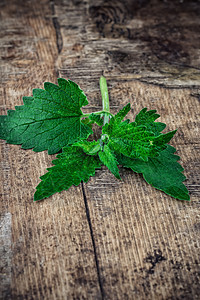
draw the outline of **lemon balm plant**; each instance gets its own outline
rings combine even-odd
[[[95,170],[101,168],[103,163],[116,178],[120,179],[118,165],[129,168],[138,173],[142,173],[145,180],[154,187],[177,199],[184,200],[190,200],[188,191],[183,182],[185,178],[181,165],[177,161],[181,158],[173,153],[177,150],[168,144],[176,132],[176,130],[163,134],[162,132],[167,125],[160,122],[155,122],[159,116],[155,110],[142,109],[136,116],[134,123],[124,119],[130,110],[130,102],[115,115],[110,113],[108,92],[106,80],[103,76],[99,79],[102,98],[103,110],[84,114],[80,109],[89,103],[84,93],[77,84],[70,80],[59,78],[57,85],[48,82],[44,82],[44,89],[33,89],[33,97],[23,97],[24,106],[15,106],[15,110],[8,110],[7,115],[0,116],[0,138],[11,144],[21,144],[23,149],[32,149],[36,152],[48,150],[48,154],[54,154],[62,150],[53,161],[54,166],[48,169],[47,173],[42,176],[34,196],[35,201],[41,200],[61,191],[69,189],[73,185],[77,186],[82,182],[87,182],[91,176],[95,176]],[[91,141],[86,140],[93,132],[91,126],[95,123],[103,129],[100,139]]]

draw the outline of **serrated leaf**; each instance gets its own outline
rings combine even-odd
[[[147,132],[145,127],[130,127],[126,129],[123,129],[125,130],[119,128],[119,132],[109,136],[109,141],[108,146],[116,152],[121,153],[125,155],[130,157],[139,158],[144,160],[147,161],[149,156],[153,156],[157,155],[157,153],[151,143],[154,137],[153,133]]]
[[[161,134],[159,133],[164,130],[166,126],[166,124],[159,122],[155,122],[156,119],[160,117],[160,115],[156,113],[156,110],[151,110],[147,111],[147,108],[143,108],[136,116],[135,118],[135,122],[138,126],[142,125],[146,127],[147,129],[148,130],[152,132],[153,132],[156,136]]]
[[[37,189],[34,196],[35,201],[41,200],[50,196],[57,192],[60,192],[64,190],[68,190],[72,185],[78,186],[81,181],[87,182],[91,176],[95,176],[95,170],[101,167],[101,163],[98,156],[90,156],[84,153],[82,149],[78,147],[73,146],[63,147],[63,153],[57,155],[57,159],[52,161],[55,166],[47,169],[48,171],[46,174],[40,177],[42,181],[39,184],[36,189]]]
[[[129,103],[119,111],[114,117],[116,121],[114,122],[120,123],[128,113],[130,111],[131,107],[130,108],[130,103]]]
[[[109,121],[111,122],[102,127],[102,134],[107,134],[109,138],[109,142],[108,146],[115,151],[129,157],[134,158],[138,158],[148,162],[148,157],[156,157],[159,153],[161,151],[165,149],[166,145],[173,136],[176,131],[172,131],[166,134],[162,134],[158,132],[158,129],[162,129],[165,128],[161,125],[156,127],[154,120],[158,118],[159,115],[155,114],[156,110],[149,111],[147,112],[145,108],[136,117],[136,121],[131,123],[121,122],[121,119],[116,117],[120,112]],[[116,121],[119,119],[120,122]]]
[[[117,125],[122,124],[120,125],[124,124],[124,125],[129,123],[129,120],[125,120],[123,123],[122,121],[127,114],[130,110],[130,103],[129,103],[119,111],[116,115],[111,117],[110,122],[105,124],[102,129],[102,133],[105,134],[103,133],[109,134],[113,129],[117,127]]]
[[[0,138],[7,140],[8,143],[17,144],[22,144],[22,148],[26,149],[33,148],[33,150],[37,152],[47,150],[49,154],[53,154],[59,151],[63,147],[76,141],[87,138],[92,132],[90,127],[82,123],[80,119],[82,115],[81,107],[88,104],[87,98],[81,89],[74,82],[60,78],[58,81],[59,86],[46,82],[44,85],[45,90],[41,89],[33,89],[33,97],[23,97],[24,105],[22,106],[15,106],[16,110],[8,111],[8,116],[0,116]]]
[[[74,144],[76,146],[81,148],[86,154],[91,155],[95,155],[100,151],[101,147],[101,146],[99,141],[92,141],[90,142],[86,140],[82,141],[80,141]]]
[[[89,119],[98,125],[101,126],[103,125],[103,120],[101,116],[93,113],[90,115],[89,114]]]
[[[177,161],[181,158],[173,153],[177,150],[173,147],[167,144],[167,148],[164,151],[160,152],[158,157],[153,158],[149,158],[148,162],[145,162],[139,159],[132,159],[128,157],[121,155],[117,157],[119,164],[125,167],[130,168],[135,172],[142,173],[144,178],[149,184],[171,196],[180,200],[190,200],[187,188],[185,186],[182,182],[186,179],[182,173],[183,169],[181,165]]]
[[[111,150],[108,146],[109,145],[104,145],[103,150],[98,152],[99,157],[101,161],[111,172],[116,178],[121,179],[119,174],[119,170],[117,166],[118,164],[117,160],[114,153]]]
[[[171,131],[165,134],[160,135],[154,138],[153,142],[153,146],[154,144],[157,148],[158,150],[159,146],[161,150],[163,146],[163,145],[167,144],[172,138],[177,131],[178,130],[173,130],[175,131]]]

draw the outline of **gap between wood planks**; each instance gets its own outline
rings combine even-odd
[[[93,232],[92,223],[91,221],[89,208],[87,199],[84,187],[83,181],[81,181],[81,185],[83,196],[85,206],[86,214],[87,219],[90,231],[91,238],[94,252],[94,255],[96,267],[98,280],[99,285],[102,299],[105,299],[105,295],[102,282],[100,271],[98,258],[96,248],[95,240]]]
[[[96,249],[96,245],[94,237],[92,225],[88,203],[85,191],[83,182],[81,182],[81,188],[82,190],[85,207],[85,209],[87,220],[89,227],[92,244],[94,252],[94,256],[95,260],[97,274],[99,286],[101,294],[102,300],[105,299],[105,295],[102,282],[100,271],[98,258]],[[53,25],[55,29],[56,35],[56,41],[58,52],[58,56],[62,50],[63,44],[62,36],[60,30],[60,25],[55,14],[54,1],[50,1],[50,5],[52,13],[52,19]],[[58,77],[59,71],[57,70],[55,70],[57,74],[57,78]]]

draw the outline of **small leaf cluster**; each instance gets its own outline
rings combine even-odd
[[[52,162],[54,166],[48,169],[47,173],[41,177],[41,181],[37,187],[34,197],[35,201],[41,200],[63,190],[67,190],[73,185],[78,186],[82,181],[87,182],[91,176],[95,176],[95,170],[105,165],[116,178],[120,180],[119,164],[138,173],[142,173],[145,180],[154,187],[180,200],[190,200],[188,191],[183,183],[185,179],[182,166],[177,162],[180,158],[173,153],[177,150],[168,144],[176,132],[176,130],[163,134],[166,124],[159,122],[155,122],[159,116],[155,110],[142,109],[131,123],[129,119],[124,120],[130,110],[130,102],[115,115],[104,111],[83,114],[81,108],[88,104],[86,96],[77,84],[70,80],[59,78],[58,85],[46,82],[43,89],[33,89],[33,97],[23,97],[24,106],[15,106],[15,110],[9,110],[6,116],[0,116],[0,138],[7,140],[7,143],[16,144],[21,144],[23,149],[32,149],[37,152],[47,150],[49,154],[54,154],[62,150]],[[93,133],[91,126],[95,123],[102,128],[102,134],[98,140],[88,141],[88,137]],[[108,122],[104,122],[105,115],[109,116]]]

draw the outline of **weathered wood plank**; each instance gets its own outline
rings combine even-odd
[[[57,64],[60,69],[61,73],[67,77],[72,77],[82,83],[87,84],[91,89],[91,83],[97,80],[102,71],[107,78],[111,78],[115,81],[132,80],[136,79],[144,82],[157,84],[168,87],[200,87],[200,61],[198,51],[200,44],[199,30],[200,22],[199,18],[200,8],[198,1],[162,1],[154,0],[134,1],[130,0],[122,1],[104,1],[100,0],[94,1],[66,1],[56,1],[57,7],[56,13],[59,17],[60,26],[63,37],[63,52]]]
[[[113,88],[111,92],[112,100],[129,99],[135,94],[132,105],[138,111],[142,105],[151,108],[158,108],[162,115],[161,121],[170,124],[169,129],[179,128],[179,131],[172,144],[177,147],[177,153],[182,157],[181,161],[188,179],[186,184],[190,191],[192,202],[186,203],[176,200],[153,188],[147,184],[141,176],[125,169],[121,168],[122,181],[117,181],[104,167],[102,172],[98,171],[98,175],[85,186],[92,221],[99,259],[100,269],[106,299],[198,299],[199,291],[199,210],[200,206],[199,199],[200,194],[198,177],[199,161],[198,155],[195,149],[198,145],[198,138],[196,134],[196,114],[195,109],[197,102],[189,94],[189,90],[168,90],[158,87],[149,86],[134,82],[119,85],[118,89]],[[152,102],[155,96],[157,100]]]
[[[177,148],[188,179],[186,183],[191,193],[192,203],[187,203],[175,200],[161,192],[154,189],[145,183],[142,176],[120,168],[123,181],[118,181],[104,168],[98,171],[96,177],[91,179],[84,187],[92,224],[101,279],[105,299],[198,299],[199,291],[199,195],[198,154],[199,142],[197,134],[197,113],[198,99],[190,94],[197,95],[200,84],[198,46],[200,41],[197,29],[199,25],[198,13],[199,9],[197,1],[184,1],[184,3],[171,1],[95,1],[56,1],[55,11],[58,19],[63,40],[63,47],[57,62],[60,76],[70,78],[80,84],[88,96],[90,103],[89,110],[102,109],[98,83],[100,75],[104,74],[108,80],[112,113],[130,101],[132,105],[132,113],[137,113],[143,107],[156,108],[161,115],[161,121],[166,122],[170,130],[180,128],[172,144]]]
[[[88,110],[102,108],[98,84],[99,77],[102,73],[108,78],[112,112],[130,101],[133,113],[138,112],[142,107],[157,108],[164,122],[172,129],[179,127],[179,131],[173,142],[182,158],[188,179],[187,184],[192,196],[192,203],[184,203],[173,199],[147,185],[141,177],[121,168],[122,181],[116,181],[106,169],[97,172],[97,177],[92,179],[84,186],[85,196],[80,186],[56,195],[43,202],[33,204],[31,200],[39,176],[44,173],[51,160],[46,154],[36,154],[2,142],[2,166],[3,184],[1,188],[3,196],[2,208],[3,216],[1,236],[4,240],[3,250],[7,251],[3,261],[3,280],[4,294],[7,299],[98,299],[105,295],[105,299],[197,299],[199,292],[199,215],[198,162],[197,151],[199,146],[197,138],[197,97],[190,96],[199,94],[199,39],[198,30],[199,22],[197,1],[123,1],[104,1],[78,1],[58,0],[54,2],[40,1],[23,2],[10,0],[1,3],[2,20],[0,37],[3,56],[1,61],[3,110],[21,104],[21,95],[31,95],[32,88],[42,87],[42,82],[47,80],[55,82],[58,68],[59,75],[76,81],[86,93],[91,104]],[[98,271],[94,260],[94,247]],[[153,86],[160,85],[169,89]],[[10,250],[12,233],[12,246]]]
[[[50,166],[52,158],[45,153],[35,153],[30,150],[22,150],[19,146],[9,145],[1,140],[1,169],[2,179],[1,192],[2,196],[1,207],[1,229],[0,233],[1,249],[1,299],[99,299],[100,293],[92,242],[85,209],[81,187],[71,189],[67,192],[56,195],[47,201],[33,204],[34,189],[39,182],[39,177],[46,172],[46,168]],[[56,33],[52,20],[56,21],[49,1],[42,0],[40,1],[1,1],[1,18],[0,45],[2,56],[0,63],[1,69],[1,113],[5,114],[7,109],[13,109],[15,105],[22,105],[22,95],[31,96],[33,88],[42,88],[44,81],[56,82],[55,62],[58,55],[58,49],[56,41]]]

